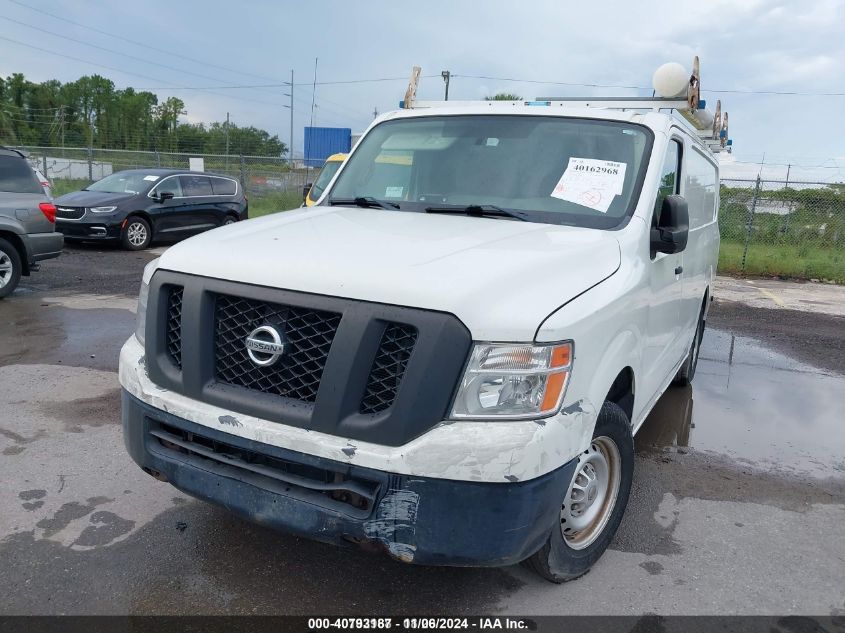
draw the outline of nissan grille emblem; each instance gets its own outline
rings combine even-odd
[[[261,367],[268,367],[273,365],[284,353],[285,347],[282,336],[275,327],[268,325],[263,325],[253,330],[247,337],[245,341],[245,346],[249,357],[254,364]]]

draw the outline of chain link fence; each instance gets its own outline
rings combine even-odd
[[[720,232],[722,241],[719,266],[720,272],[834,281],[845,284],[845,185],[813,182],[798,182],[758,180],[723,179],[721,183],[720,204]]]
[[[814,182],[799,182],[758,180],[726,179],[721,180],[720,215],[721,247],[719,269],[721,273],[758,275],[825,280],[845,283],[845,185]],[[296,207],[301,204],[303,187],[315,178],[317,169],[294,165],[279,157],[199,154],[72,148],[20,147],[28,156],[31,163],[46,175],[53,185],[55,196],[80,189],[92,182],[120,170],[151,167],[190,169],[193,159],[201,159],[203,171],[227,175],[239,179],[248,197],[252,216]]]
[[[31,164],[42,172],[52,184],[54,197],[83,188],[93,182],[120,170],[146,168],[200,169],[207,172],[231,176],[239,180],[249,199],[251,215],[289,209],[298,206],[302,201],[303,187],[314,179],[318,169],[293,165],[285,158],[265,156],[197,154],[81,148],[66,148],[25,146],[16,148],[26,153]]]

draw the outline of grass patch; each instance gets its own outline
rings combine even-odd
[[[263,195],[259,197],[253,195],[249,197],[249,217],[252,218],[266,215],[281,211],[285,211],[297,208],[302,204],[303,200],[302,195],[300,191],[289,191],[287,192],[275,193]]]
[[[54,179],[51,181],[52,189],[52,194],[54,198],[57,198],[68,193],[78,191],[86,187],[90,184],[90,181],[86,179]]]
[[[820,247],[803,245],[767,244],[750,244],[747,256],[745,270],[742,270],[743,242],[722,240],[721,244],[718,269],[719,273],[785,277],[804,279],[824,279],[845,285],[845,250],[835,247]]]

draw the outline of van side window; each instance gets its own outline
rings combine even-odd
[[[210,179],[203,176],[188,175],[178,176],[182,186],[183,195],[187,197],[198,196],[209,196],[213,195]]]
[[[236,183],[232,180],[221,178],[211,178],[212,189],[215,196],[224,195],[236,195]]]
[[[172,195],[177,198],[183,196],[182,189],[178,177],[170,177],[163,180],[157,185],[151,193],[151,195],[156,196],[165,192],[174,194]]]
[[[688,204],[691,230],[714,221],[716,216],[717,167],[700,152],[695,149],[689,153],[684,181],[684,195]]]
[[[671,140],[668,146],[665,160],[661,172],[661,179],[655,203],[652,225],[656,227],[659,217],[660,211],[663,201],[667,196],[679,193],[680,177],[680,162],[682,154],[681,143],[676,140]]]

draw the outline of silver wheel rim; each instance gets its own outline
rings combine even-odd
[[[590,447],[579,456],[576,470],[568,490],[560,512],[561,532],[564,540],[569,547],[579,550],[588,547],[601,535],[611,516],[616,503],[621,482],[621,457],[618,447],[612,439],[605,436],[592,439]]]
[[[147,239],[147,229],[141,222],[132,222],[127,228],[127,238],[130,244],[137,247],[143,245]]]
[[[13,265],[11,258],[6,252],[0,250],[0,288],[5,287],[10,281],[14,272]]]
[[[224,222],[223,224],[226,225],[230,225],[235,223],[235,220],[232,218],[227,218]]]

